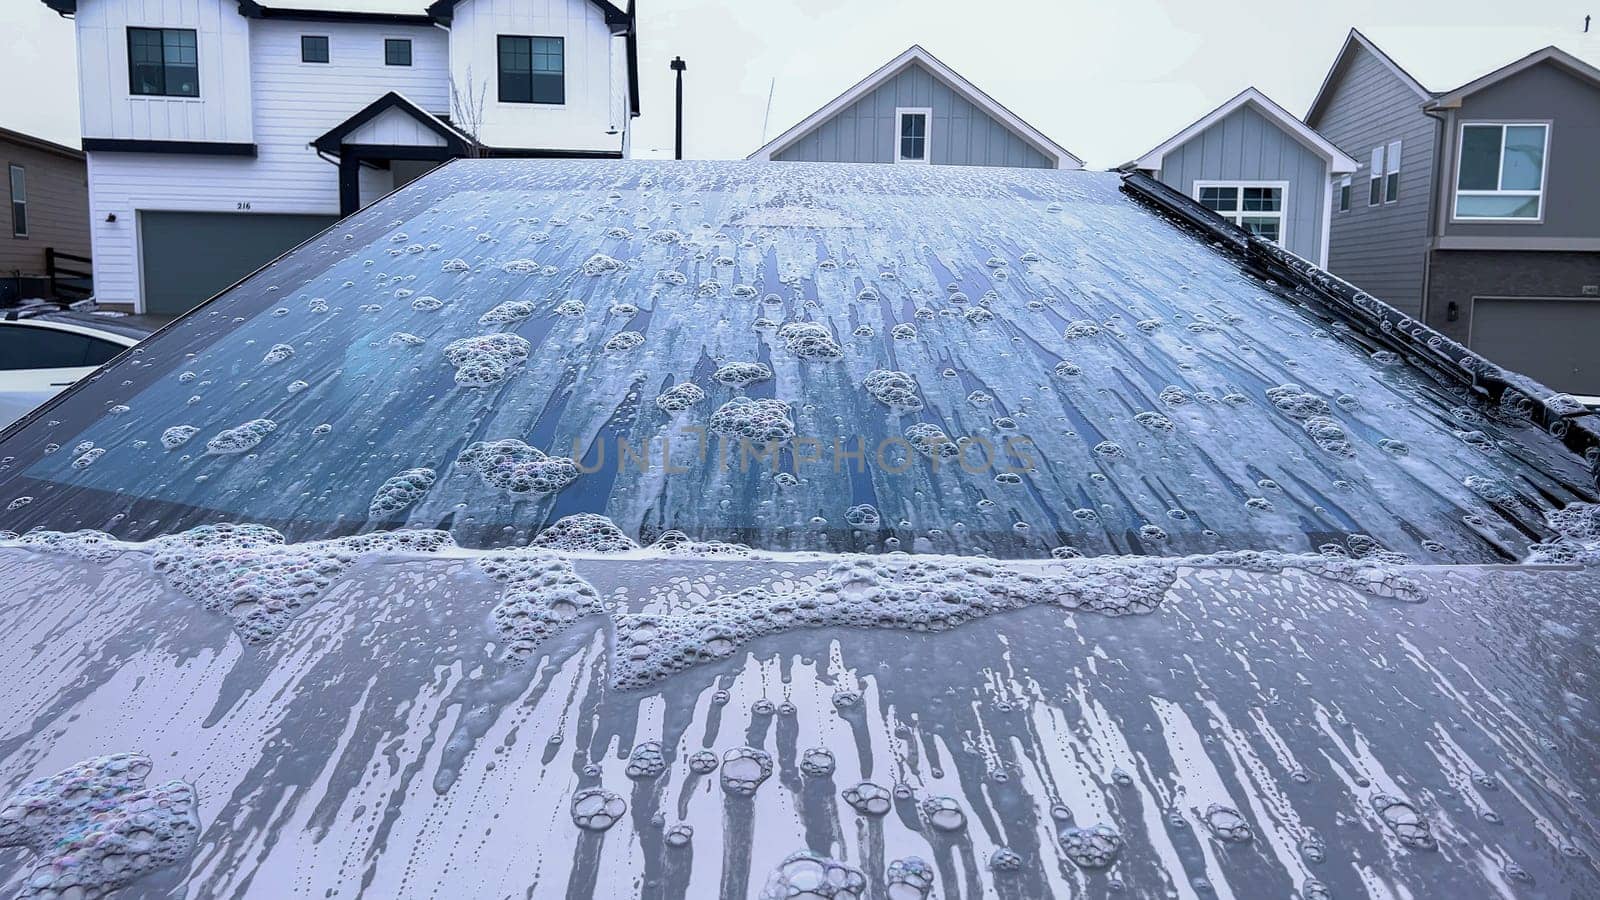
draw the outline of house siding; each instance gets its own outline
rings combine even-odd
[[[1286,202],[1285,249],[1315,263],[1322,264],[1322,238],[1329,174],[1329,163],[1249,105],[1240,107],[1162,157],[1159,180],[1193,198],[1197,181],[1288,181]]]
[[[1454,115],[1448,139],[1446,182],[1450,201],[1442,213],[1441,233],[1449,237],[1600,238],[1600,117],[1600,87],[1578,78],[1552,63],[1544,62],[1465,97]],[[1475,121],[1506,122],[1551,122],[1542,222],[1521,223],[1452,221],[1460,124]]]
[[[591,0],[468,0],[455,7],[449,31],[451,70],[441,84],[447,91],[452,79],[464,102],[476,107],[481,96],[482,113],[478,139],[491,147],[604,151],[620,151],[629,122],[626,71],[619,63],[625,59],[625,38],[612,35],[600,9]],[[563,104],[500,103],[497,98],[499,35],[563,37],[565,100]],[[471,116],[458,113],[456,123],[466,127]]]
[[[931,107],[929,162],[935,164],[1054,168],[1053,160],[949,87],[920,64],[912,63],[906,69],[771,157],[776,160],[840,162],[891,163],[895,161],[896,109],[902,107]]]
[[[254,140],[253,128],[249,21],[240,15],[234,0],[84,0],[75,14],[81,94],[82,135],[86,138],[247,143]],[[199,97],[135,96],[129,92],[128,27],[184,28],[196,30]]]
[[[87,171],[83,157],[50,151],[0,135],[0,281],[21,276],[39,276],[45,273],[45,249],[50,248],[80,256],[89,256]],[[28,236],[15,238],[8,170],[11,165],[21,166],[25,170]]]
[[[1351,209],[1332,213],[1328,269],[1409,315],[1421,315],[1426,270],[1439,124],[1422,112],[1423,99],[1398,75],[1363,47],[1355,46],[1329,86],[1330,94],[1308,124],[1361,164],[1362,169],[1353,175]],[[1402,141],[1399,198],[1396,203],[1368,206],[1371,150],[1395,140]]]

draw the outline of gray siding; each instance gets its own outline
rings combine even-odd
[[[1160,180],[1194,198],[1196,181],[1226,180],[1239,181],[1288,181],[1285,247],[1312,262],[1320,262],[1323,215],[1329,174],[1327,162],[1250,106],[1246,104],[1163,156]]]
[[[1396,74],[1363,47],[1356,46],[1333,78],[1329,98],[1309,124],[1363,166],[1353,178],[1351,210],[1333,212],[1329,269],[1409,315],[1420,314],[1430,233],[1431,200],[1439,124],[1422,112],[1423,100]],[[1368,207],[1368,176],[1372,150],[1397,139],[1403,141],[1399,196],[1397,203]]]
[[[932,109],[930,162],[937,164],[1051,168],[1053,164],[1049,158],[961,96],[919,64],[914,63],[888,81],[820,125],[771,158],[789,161],[857,162],[893,163],[897,107],[927,107]]]
[[[1600,104],[1600,89],[1547,61],[1464,98],[1450,133],[1449,171],[1444,175],[1450,188],[1450,209],[1446,211],[1443,234],[1450,236],[1541,238],[1600,238]],[[1460,122],[1489,121],[1551,121],[1543,224],[1449,222],[1454,199],[1456,146]]]

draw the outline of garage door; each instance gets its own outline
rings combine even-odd
[[[1473,349],[1498,364],[1527,375],[1555,389],[1575,394],[1600,395],[1600,318],[1600,299],[1477,298],[1474,302],[1470,344]]]
[[[335,216],[141,211],[139,215],[145,309],[149,313],[178,314],[190,309],[337,220]]]

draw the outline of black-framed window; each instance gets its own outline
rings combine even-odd
[[[9,165],[9,182],[13,232],[13,237],[24,237],[28,236],[27,211],[26,176],[24,167],[19,165]]]
[[[329,63],[329,40],[328,36],[312,35],[302,35],[300,39],[301,45],[301,61],[307,63]]]
[[[130,94],[138,95],[198,97],[197,32],[192,29],[173,29],[128,27]]]
[[[565,103],[564,84],[564,39],[559,37],[502,36],[498,36],[498,98],[500,102],[559,104]]]
[[[392,66],[412,66],[412,41],[408,39],[385,39],[384,45],[385,53],[385,64]]]

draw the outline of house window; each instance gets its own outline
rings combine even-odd
[[[1230,222],[1263,239],[1282,246],[1285,238],[1285,202],[1287,182],[1196,182],[1196,197],[1200,203]]]
[[[929,163],[929,149],[931,109],[925,108],[899,108],[896,112],[896,162],[917,163]]]
[[[301,43],[301,57],[303,63],[320,63],[325,64],[329,62],[329,38],[325,36],[302,35],[300,39]]]
[[[1545,183],[1545,162],[1548,150],[1549,126],[1545,124],[1501,124],[1471,123],[1462,125],[1454,212],[1457,219],[1536,221],[1542,217],[1542,199]]]
[[[1377,206],[1381,204],[1383,195],[1383,181],[1385,149],[1382,145],[1373,149],[1371,157],[1371,168],[1369,174],[1369,206]]]
[[[130,94],[138,95],[198,97],[197,31],[190,29],[162,29],[129,27],[128,31]]]
[[[9,168],[9,179],[13,234],[16,238],[28,236],[26,182],[24,167],[12,164]]]
[[[1353,181],[1351,176],[1347,175],[1341,177],[1339,184],[1339,204],[1338,209],[1342,212],[1347,211],[1351,208],[1352,185]]]
[[[412,66],[412,43],[410,39],[385,39],[385,64],[392,66]]]
[[[500,35],[498,39],[498,98],[500,102],[558,104],[564,103],[564,54],[563,37],[533,37]]]
[[[1398,201],[1400,163],[1402,154],[1402,141],[1396,140],[1387,145],[1385,157],[1385,178],[1384,203],[1392,203]]]

